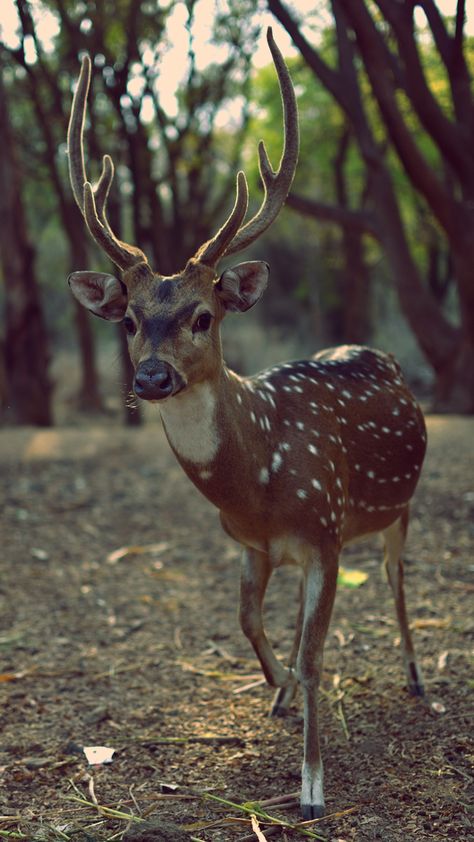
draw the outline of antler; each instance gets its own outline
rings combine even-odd
[[[87,179],[84,161],[83,138],[87,96],[90,84],[91,72],[91,61],[87,54],[83,59],[79,78],[73,101],[68,130],[69,169],[71,185],[76,202],[83,215],[90,233],[96,242],[120,269],[125,270],[140,262],[147,262],[146,256],[139,248],[124,243],[117,238],[112,231],[106,216],[106,204],[114,174],[113,162],[109,155],[104,156],[100,178],[94,188]]]
[[[278,170],[274,171],[269,160],[263,140],[259,144],[259,170],[264,189],[264,197],[257,213],[244,225],[240,227],[246,211],[247,199],[242,213],[243,198],[249,193],[244,173],[239,172],[237,178],[237,197],[233,210],[224,225],[208,243],[201,247],[196,256],[204,264],[214,266],[224,254],[229,255],[242,250],[259,237],[274,221],[285,201],[292,183],[298,158],[299,146],[298,115],[295,95],[291,79],[281,53],[274,40],[271,27],[267,31],[267,40],[278,75],[284,115],[284,146]]]

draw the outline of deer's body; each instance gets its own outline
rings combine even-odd
[[[135,370],[134,390],[140,398],[158,403],[168,440],[189,478],[220,511],[223,526],[243,547],[240,617],[242,629],[252,643],[268,682],[279,689],[272,710],[282,714],[291,702],[298,682],[303,692],[305,730],[301,801],[304,818],[321,816],[324,806],[317,706],[324,643],[335,596],[339,554],[345,542],[376,531],[384,532],[386,571],[394,594],[409,688],[415,693],[423,693],[421,674],[415,660],[404,603],[402,554],[408,521],[408,505],[419,476],[426,444],[423,418],[392,357],[367,348],[351,346],[321,352],[312,359],[286,363],[249,378],[241,378],[223,365],[219,325],[228,311],[246,311],[259,300],[267,284],[269,268],[263,261],[252,261],[228,268],[218,277],[215,267],[223,255],[242,250],[272,223],[286,197],[296,164],[298,147],[296,102],[288,72],[269,32],[269,43],[278,74],[284,107],[285,147],[278,171],[273,172],[264,148],[260,146],[260,169],[266,192],[260,210],[246,225],[247,189],[244,174],[238,174],[236,203],[224,226],[188,263],[182,273],[166,278],[152,271],[143,252],[116,239],[106,218],[106,201],[113,175],[112,161],[106,155],[101,176],[94,189],[86,179],[82,147],[85,105],[90,75],[90,60],[84,58],[69,129],[70,171],[74,194],[92,235],[122,271],[122,282],[110,275],[75,271],[68,280],[75,295],[92,313],[113,321],[123,321]],[[271,572],[285,562],[302,566],[303,587],[294,643],[287,668],[276,658],[263,630],[262,604]]]
[[[173,399],[173,407],[164,405],[161,410],[165,430],[171,446],[188,476],[204,495],[220,509],[224,528],[240,542],[268,553],[276,566],[283,537],[315,544],[328,535],[343,544],[359,536],[386,528],[405,508],[416,486],[423,460],[426,439],[422,414],[402,379],[398,366],[391,357],[364,347],[348,346],[323,352],[312,359],[285,363],[249,378],[241,378],[222,365],[218,376]]]

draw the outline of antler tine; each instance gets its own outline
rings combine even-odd
[[[80,210],[84,214],[83,199],[83,186],[86,180],[83,145],[83,138],[86,108],[86,102],[90,84],[91,74],[91,61],[89,56],[85,55],[82,61],[81,70],[73,100],[67,135],[70,180],[75,200]]]
[[[102,224],[110,228],[106,214],[106,207],[107,201],[114,175],[114,167],[112,159],[109,155],[104,155],[101,174],[98,181],[93,189],[97,214]]]
[[[272,27],[267,29],[267,40],[278,75],[284,115],[284,146],[278,169],[274,171],[269,160],[263,141],[259,142],[259,168],[264,190],[264,197],[258,212],[238,232],[226,251],[227,255],[243,250],[269,227],[278,214],[286,199],[292,183],[298,158],[299,146],[298,114],[295,94],[292,81],[280,51],[273,38]]]
[[[208,242],[201,246],[196,255],[196,259],[202,263],[209,266],[214,266],[225,252],[229,244],[235,236],[239,229],[245,216],[248,205],[248,187],[245,175],[241,170],[237,173],[236,186],[236,198],[234,206],[228,218],[224,224],[214,237]]]
[[[125,270],[140,262],[147,262],[146,256],[139,248],[123,243],[113,234],[106,216],[106,204],[113,178],[114,170],[112,159],[108,155],[104,155],[101,175],[94,190],[87,180],[84,160],[83,139],[87,99],[91,76],[91,58],[87,55],[83,58],[79,79],[73,101],[68,130],[69,169],[71,185],[76,202],[84,217],[89,231],[97,243],[120,269]]]

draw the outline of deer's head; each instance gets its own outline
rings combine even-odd
[[[227,220],[214,237],[202,246],[181,272],[167,278],[152,270],[144,253],[138,248],[122,242],[114,235],[106,215],[106,206],[114,172],[112,160],[108,155],[104,156],[101,175],[94,188],[87,179],[84,162],[83,135],[87,97],[92,66],[88,55],[84,58],[71,113],[68,135],[69,167],[73,193],[91,235],[121,272],[121,279],[109,274],[84,271],[74,273],[68,278],[71,290],[80,303],[96,315],[111,321],[123,321],[129,340],[130,355],[135,369],[134,389],[138,397],[150,400],[162,400],[211,377],[218,371],[221,361],[219,325],[227,311],[246,311],[258,301],[267,285],[269,266],[261,261],[243,262],[218,274],[217,267],[222,258],[244,249],[270,226],[284,203],[292,182],[298,155],[298,125],[295,95],[288,71],[269,28],[267,38],[279,79],[284,115],[284,148],[278,171],[273,171],[263,143],[259,144],[259,163],[264,195],[260,209],[248,222],[244,223],[248,202],[247,182],[243,171],[237,175],[235,204]]]

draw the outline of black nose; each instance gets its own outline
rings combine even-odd
[[[134,390],[137,396],[146,400],[160,400],[170,395],[174,390],[175,384],[174,371],[172,367],[165,362],[153,360],[147,360],[139,364],[135,374],[134,383]]]

